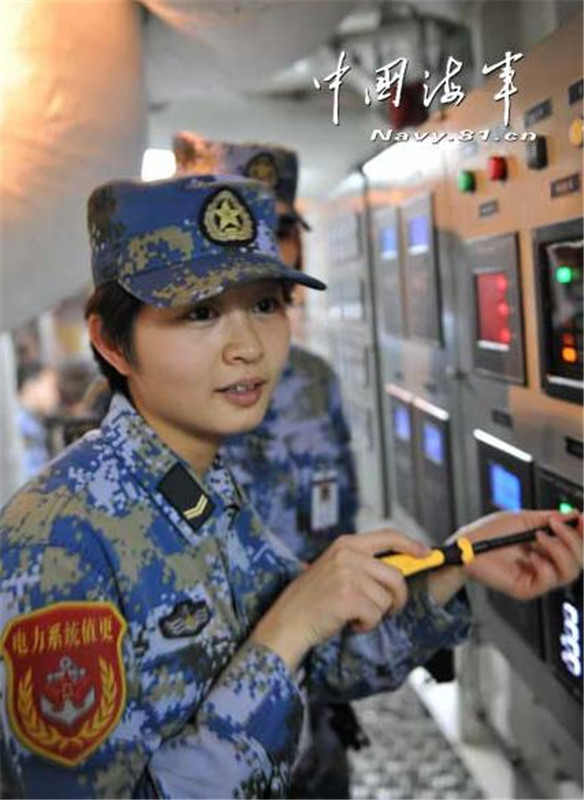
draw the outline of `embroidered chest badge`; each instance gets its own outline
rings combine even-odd
[[[210,611],[205,601],[193,601],[189,599],[181,602],[177,603],[170,614],[160,620],[159,625],[163,635],[167,638],[176,638],[197,635],[207,624],[211,617]]]
[[[66,766],[75,766],[84,760],[103,742],[119,721],[125,705],[125,677],[121,648],[126,622],[112,604],[95,602],[56,603],[37,611],[22,615],[8,622],[2,638],[1,649],[7,665],[8,679],[7,705],[12,730],[26,747],[36,753]]]

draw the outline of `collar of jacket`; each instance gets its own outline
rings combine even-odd
[[[127,468],[150,493],[157,491],[161,482],[176,465],[180,464],[196,484],[200,491],[211,497],[216,506],[241,508],[243,501],[241,492],[219,455],[216,456],[203,481],[188,462],[183,459],[170,449],[122,394],[115,394],[113,398],[108,412],[101,425],[101,431],[104,438]],[[212,490],[214,485],[221,485],[221,496]],[[209,480],[211,471],[216,480]]]

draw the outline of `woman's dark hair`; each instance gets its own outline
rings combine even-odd
[[[114,345],[118,347],[130,363],[135,363],[135,355],[133,337],[133,329],[135,320],[144,303],[133,296],[115,282],[109,282],[101,286],[97,287],[86,303],[85,312],[86,320],[94,313],[101,318],[103,335]],[[126,377],[122,375],[100,354],[92,344],[92,350],[100,370],[107,380],[112,392],[120,392],[129,397],[128,385]]]
[[[101,318],[103,336],[119,348],[129,363],[136,364],[133,336],[134,323],[140,310],[145,304],[130,294],[115,282],[109,282],[97,288],[87,301],[85,308],[85,320],[94,313]],[[130,399],[127,381],[99,352],[92,344],[91,348],[100,370],[107,380],[112,392],[120,392]],[[292,285],[287,282],[283,282],[284,301],[289,305],[292,301]]]

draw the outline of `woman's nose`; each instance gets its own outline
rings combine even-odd
[[[264,348],[262,340],[258,333],[253,319],[246,313],[238,313],[227,322],[227,338],[224,347],[224,356],[226,361],[231,362],[241,361],[248,363],[253,363],[261,359],[264,354]]]

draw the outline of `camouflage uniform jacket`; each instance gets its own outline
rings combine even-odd
[[[319,556],[339,534],[356,532],[355,518],[358,508],[358,493],[348,427],[342,409],[339,383],[332,369],[322,358],[299,347],[292,346],[288,363],[280,379],[265,417],[260,426],[248,434],[230,438],[222,449],[230,468],[250,498],[260,517],[270,530],[286,543],[298,558],[310,562]]]
[[[253,627],[298,568],[297,562],[265,531],[218,458],[201,482],[187,465],[171,452],[124,398],[116,395],[101,430],[87,434],[20,491],[3,511],[0,590],[2,603],[2,770],[9,792],[28,797],[207,797],[284,796],[302,722],[303,706],[300,689],[320,698],[350,699],[399,685],[414,665],[425,661],[436,648],[463,639],[468,627],[467,607],[455,601],[445,609],[435,606],[422,587],[413,591],[404,611],[371,633],[357,636],[345,633],[314,649],[294,677],[276,654],[248,640]]]

